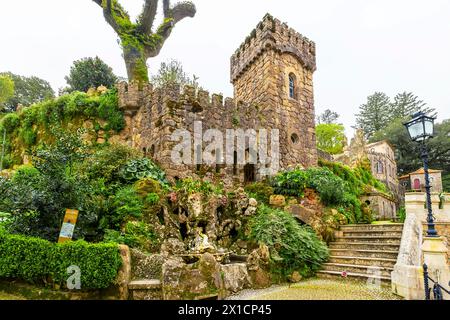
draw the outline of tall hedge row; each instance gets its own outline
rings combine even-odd
[[[9,234],[0,228],[0,278],[19,279],[34,283],[51,283],[58,284],[64,287],[69,276],[66,269],[71,266],[79,266],[81,273],[81,289],[101,289],[109,287],[115,280],[122,263],[119,248],[114,244],[89,244],[83,241],[70,242],[59,244],[52,243],[41,239]]]

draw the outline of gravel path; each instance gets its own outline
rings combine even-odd
[[[399,300],[402,299],[392,293],[390,287],[385,285],[380,288],[372,287],[368,286],[365,282],[346,279],[345,280],[337,279],[309,279],[299,283],[290,285],[279,285],[271,287],[267,289],[255,290],[245,290],[236,295],[229,297],[228,300]]]

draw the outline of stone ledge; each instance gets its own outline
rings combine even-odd
[[[136,280],[129,283],[128,286],[129,290],[146,290],[161,289],[161,281],[156,279],[151,279],[153,280]]]

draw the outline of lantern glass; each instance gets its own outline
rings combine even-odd
[[[430,137],[434,135],[434,126],[433,119],[429,118],[425,118],[424,125],[425,132],[424,133],[425,135]]]
[[[419,141],[423,140],[424,132],[424,127],[422,121],[419,120],[415,122],[410,124],[408,128],[411,139],[415,141]]]

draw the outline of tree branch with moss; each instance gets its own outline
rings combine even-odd
[[[149,82],[148,73],[147,60],[158,55],[163,47],[166,41],[170,36],[175,25],[180,21],[188,17],[194,17],[196,13],[196,8],[194,4],[190,2],[181,2],[173,6],[171,5],[170,0],[163,0],[163,7],[164,19],[157,29],[153,31],[157,12],[159,0],[145,0],[142,12],[136,22],[132,22],[130,16],[120,4],[118,0],[92,0],[103,9],[104,18],[118,35],[120,39],[128,75],[129,81],[145,82]]]

